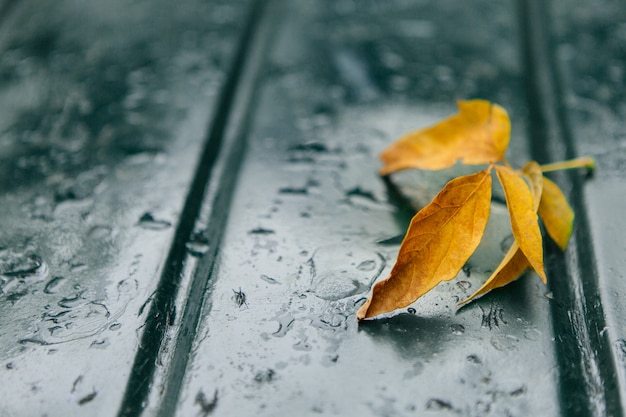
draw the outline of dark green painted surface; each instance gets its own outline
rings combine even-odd
[[[0,348],[0,416],[86,415],[117,416],[361,415],[366,416],[622,416],[626,391],[624,299],[624,146],[625,8],[618,2],[470,1],[285,1],[81,2],[68,0],[48,5],[32,2],[7,2],[0,10]],[[441,285],[407,310],[357,326],[354,316],[373,282],[389,272],[414,205],[424,204],[453,172],[430,174],[411,172],[391,177],[392,187],[377,176],[377,154],[400,134],[455,113],[455,100],[479,97],[498,102],[509,111],[513,124],[510,160],[517,165],[532,157],[544,162],[586,154],[596,157],[599,169],[591,179],[576,173],[555,176],[576,208],[576,232],[565,255],[547,244],[548,288],[533,274],[460,310],[455,302],[473,292],[499,260],[510,233],[504,208],[496,202],[484,246],[455,281]]]

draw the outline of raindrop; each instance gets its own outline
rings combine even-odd
[[[150,212],[146,212],[140,217],[138,225],[143,228],[149,230],[164,230],[171,227],[171,223],[165,220],[156,219]]]
[[[433,398],[434,399],[429,399],[426,405],[426,409],[431,410],[453,410],[453,407],[451,403],[447,401],[441,399]]]
[[[209,249],[209,242],[208,238],[204,234],[204,232],[194,232],[191,236],[189,242],[187,242],[186,247],[189,252],[193,256],[199,257],[205,254]]]
[[[295,350],[304,351],[309,351],[312,349],[311,345],[307,343],[307,338],[303,338],[305,339],[299,340],[295,345],[294,343],[293,347]]]
[[[358,270],[363,271],[371,271],[375,269],[377,264],[375,260],[368,260],[360,263],[357,267]]]
[[[47,329],[49,330],[51,336],[56,336],[58,332],[63,330],[64,329],[63,326],[56,325],[58,326],[54,326]]]
[[[254,229],[253,229],[248,232],[249,234],[260,235],[264,235],[273,234],[276,232],[273,230],[260,227],[259,227]]]
[[[199,257],[203,255],[207,252],[208,252],[209,248],[208,244],[199,242],[187,242],[186,247],[189,252],[192,256]]]
[[[482,362],[478,356],[474,354],[470,354],[472,355],[468,355],[466,358],[467,361],[476,364],[481,364]]]
[[[71,309],[83,304],[84,300],[82,297],[82,292],[79,292],[74,295],[69,297],[65,297],[62,299],[57,303],[60,307],[67,308]]]
[[[371,191],[364,190],[359,187],[355,187],[347,191],[346,194],[347,197],[360,197],[377,203],[377,199]]]
[[[79,406],[80,404],[81,406],[90,402],[97,396],[97,392],[94,390],[93,392],[81,398],[78,402]]]
[[[414,314],[412,315],[416,314],[416,309],[412,307],[409,307],[407,310],[407,312],[410,314]]]
[[[122,324],[120,323],[114,323],[109,326],[109,330],[114,331],[119,330],[122,326]]]
[[[276,279],[266,275],[262,274],[261,276],[260,274],[260,278],[265,281],[271,284],[279,284],[279,283]]]
[[[356,247],[347,252],[345,247],[331,245],[317,249],[307,263],[310,274],[310,289],[317,297],[327,300],[334,301],[351,296],[367,292],[371,285],[384,269],[385,263],[384,257],[379,253]]]
[[[450,330],[451,328],[453,334],[456,335],[463,335],[465,331],[465,329],[463,325],[459,324],[453,324],[451,325],[450,326]]]
[[[101,340],[95,340],[88,346],[91,348],[95,348],[102,349],[106,348],[109,344],[108,338],[105,338]]]
[[[278,190],[279,194],[300,195],[307,195],[308,193],[308,189],[304,187],[283,187]]]
[[[325,144],[317,142],[306,142],[308,143],[303,143],[289,148],[289,151],[306,152],[319,153],[323,153],[328,152],[328,148]]]
[[[65,278],[62,276],[56,276],[51,279],[51,280],[47,282],[44,288],[44,293],[49,294],[54,294],[58,292],[58,289],[62,282]]]
[[[26,254],[12,251],[3,251],[2,255],[0,258],[0,275],[7,277],[18,277],[22,278],[26,276],[34,274],[41,268],[44,263],[41,257],[35,254]]]
[[[98,225],[91,228],[88,232],[88,236],[89,238],[98,240],[100,239],[104,239],[110,236],[112,232],[112,228],[111,228],[107,226]]]
[[[272,333],[273,336],[278,337],[284,337],[290,329],[295,321],[294,317],[287,313],[286,315],[275,317],[274,320],[277,320],[279,324],[279,328],[276,332]]]
[[[266,369],[257,372],[254,377],[254,380],[259,383],[271,382],[273,379],[275,375],[275,371],[272,369]]]
[[[466,291],[470,289],[471,287],[471,283],[468,281],[467,281],[461,280],[463,281],[458,281],[456,284],[461,290]]]
[[[25,290],[9,293],[6,298],[6,299],[14,305],[17,301],[28,294],[28,290],[24,289]]]

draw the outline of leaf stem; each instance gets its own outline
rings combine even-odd
[[[593,158],[589,157],[581,157],[575,159],[547,164],[541,166],[542,172],[549,172],[559,170],[572,169],[581,168],[585,168],[590,171],[593,171],[595,168],[595,162]]]

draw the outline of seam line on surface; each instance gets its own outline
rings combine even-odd
[[[575,228],[564,256],[556,256],[548,266],[549,284],[555,298],[550,302],[552,319],[556,338],[555,343],[558,368],[559,396],[562,415],[591,417],[610,416],[623,417],[619,389],[616,378],[616,367],[607,335],[602,332],[605,326],[604,314],[598,287],[598,276],[587,211],[584,204],[583,183],[579,172],[554,172],[554,179],[565,190],[572,190],[568,196],[576,214]],[[532,157],[543,163],[571,159],[576,156],[576,148],[565,108],[563,88],[560,80],[549,19],[550,13],[550,3],[542,0],[520,0],[520,11],[522,42],[522,58],[526,72],[526,85],[529,114],[529,131]],[[560,252],[556,245],[549,241],[547,245],[548,252]],[[579,395],[582,382],[585,395]]]
[[[194,229],[204,201],[206,189],[212,178],[214,166],[221,155],[224,135],[227,127],[238,87],[264,4],[264,0],[255,0],[249,7],[248,16],[244,24],[244,29],[236,48],[236,52],[227,73],[228,75],[216,103],[215,113],[211,119],[204,146],[179,218],[178,224],[146,320],[145,329],[140,338],[139,344],[118,413],[118,417],[136,417],[142,414],[146,406],[156,371],[157,363],[168,329],[176,319],[176,299],[179,292],[187,252],[186,245]]]

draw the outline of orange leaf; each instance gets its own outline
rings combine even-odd
[[[515,240],[499,265],[496,269],[480,288],[473,294],[459,304],[464,304],[494,289],[504,286],[517,279],[530,265],[526,257],[520,248],[518,243]],[[543,192],[543,177],[541,168],[535,161],[529,161],[521,171],[528,177],[531,186],[533,202],[533,209],[537,211]]]
[[[518,243],[515,240],[500,264],[483,285],[473,294],[458,305],[465,304],[474,299],[481,296],[494,289],[504,286],[517,279],[530,265],[527,259],[519,247]]]
[[[547,281],[544,269],[542,239],[541,232],[539,226],[536,205],[532,192],[520,173],[516,172],[510,168],[503,166],[497,165],[496,170],[498,178],[503,188],[511,220],[513,235],[530,264],[539,276],[545,283]]]
[[[544,190],[539,207],[539,213],[548,234],[558,245],[563,250],[566,248],[573,229],[574,213],[558,185],[544,177]]]
[[[449,182],[433,201],[414,216],[401,246],[397,260],[388,278],[375,284],[371,296],[359,310],[356,317],[360,320],[407,306],[429,291],[440,282],[454,278],[480,243],[490,212],[492,178],[491,180],[491,167],[477,173],[457,178]]]
[[[437,170],[450,167],[458,161],[471,165],[487,164],[503,160],[510,138],[510,121],[507,113],[502,107],[484,100],[458,101],[459,113],[433,126],[405,135],[381,153],[380,157],[383,162],[380,174],[385,175],[401,170],[414,168],[419,169]]]

